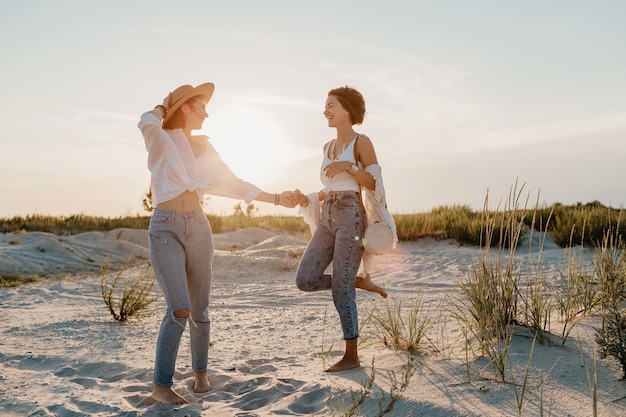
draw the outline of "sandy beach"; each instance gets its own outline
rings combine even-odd
[[[210,312],[212,330],[209,376],[213,389],[205,394],[193,394],[187,332],[179,353],[174,388],[190,402],[182,407],[149,403],[155,342],[164,306],[161,298],[149,308],[153,314],[123,324],[114,321],[101,297],[101,265],[106,262],[112,270],[130,261],[132,266],[123,273],[131,279],[148,265],[147,231],[121,229],[106,233],[96,232],[62,237],[40,232],[0,236],[0,274],[33,274],[46,276],[37,282],[0,290],[0,415],[4,416],[246,416],[303,415],[338,416],[372,374],[376,375],[358,415],[375,416],[396,380],[400,380],[407,366],[407,354],[387,348],[369,316],[374,307],[382,308],[394,299],[408,304],[422,296],[424,313],[434,318],[414,363],[410,383],[387,416],[517,416],[516,392],[520,392],[531,349],[533,353],[522,415],[571,416],[593,416],[592,392],[584,364],[597,381],[598,416],[626,416],[626,385],[619,365],[610,359],[599,359],[594,337],[601,320],[596,316],[584,318],[564,344],[533,344],[532,334],[524,328],[515,329],[508,360],[512,383],[497,382],[486,358],[466,361],[466,346],[459,323],[449,312],[459,281],[478,255],[480,249],[432,239],[400,243],[393,253],[380,257],[374,280],[388,291],[389,299],[357,290],[361,327],[361,368],[332,374],[322,372],[344,352],[338,318],[329,292],[303,293],[294,286],[295,268],[308,241],[279,232],[251,229],[214,235],[216,250]],[[564,262],[564,250],[548,243],[541,254],[548,275]],[[536,256],[521,246],[517,255],[522,259]],[[551,326],[553,334],[560,334],[557,320]]]

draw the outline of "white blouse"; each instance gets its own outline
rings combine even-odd
[[[161,121],[153,114],[146,112],[141,116],[138,126],[142,133],[148,153],[148,168],[151,173],[151,189],[155,205],[172,199],[186,191],[195,192],[200,199],[204,194],[208,194],[244,200],[248,204],[262,192],[258,187],[237,177],[221,158],[216,149],[211,145],[206,136],[194,136],[193,140],[199,142],[203,148],[202,152],[196,157],[189,141],[182,129],[165,130],[161,126]]]

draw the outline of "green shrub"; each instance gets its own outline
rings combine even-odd
[[[626,248],[621,235],[614,231],[610,231],[605,234],[601,245],[597,247],[593,260],[594,272],[597,278],[600,290],[600,303],[602,311],[602,327],[596,330],[596,342],[599,346],[602,357],[610,356],[617,360],[622,367],[624,379],[626,376],[626,309],[621,306],[626,298],[626,258],[622,256]]]
[[[626,234],[626,225],[620,224],[621,213],[622,209],[615,209],[604,206],[598,202],[593,202],[583,205],[579,203],[574,206],[564,206],[559,204],[555,204],[554,209],[554,219],[548,229],[549,234],[552,240],[560,246],[565,247],[573,245],[599,246],[607,233],[622,235]]]
[[[603,323],[602,328],[598,329],[596,335],[596,342],[599,346],[600,352],[603,358],[611,356],[619,362],[622,368],[623,376],[622,378],[626,379],[626,309],[622,309],[618,307],[612,307],[604,310],[602,315]]]

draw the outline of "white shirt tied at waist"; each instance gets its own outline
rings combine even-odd
[[[206,136],[194,136],[193,140],[198,141],[204,148],[197,158],[189,141],[181,129],[166,130],[161,127],[161,121],[148,111],[141,116],[138,126],[143,135],[148,155],[148,167],[151,172],[151,188],[155,205],[172,199],[186,191],[195,192],[200,199],[204,194],[208,194],[244,200],[248,205],[262,192],[259,188],[252,184],[238,178],[223,161],[215,148],[211,145]]]
[[[374,190],[367,189],[366,187],[361,187],[361,194],[364,208],[366,214],[367,224],[372,224],[376,222],[383,222],[392,229],[393,237],[393,247],[395,248],[398,240],[395,222],[393,217],[387,208],[386,203],[385,191],[382,178],[382,167],[377,164],[373,164],[364,169],[368,173],[374,178],[376,184]],[[316,192],[307,195],[308,203],[307,207],[300,207],[299,214],[302,215],[305,221],[309,225],[312,235],[320,222],[321,214],[321,203]],[[373,260],[375,256],[365,251],[359,273],[360,276],[362,271],[367,272],[371,270],[374,266]]]

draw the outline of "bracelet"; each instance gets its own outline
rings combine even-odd
[[[158,109],[162,111],[164,117],[165,117],[167,113],[167,109],[162,105],[159,104],[154,107],[154,109]]]
[[[275,194],[274,205],[278,206],[280,203],[280,196],[279,194]]]

